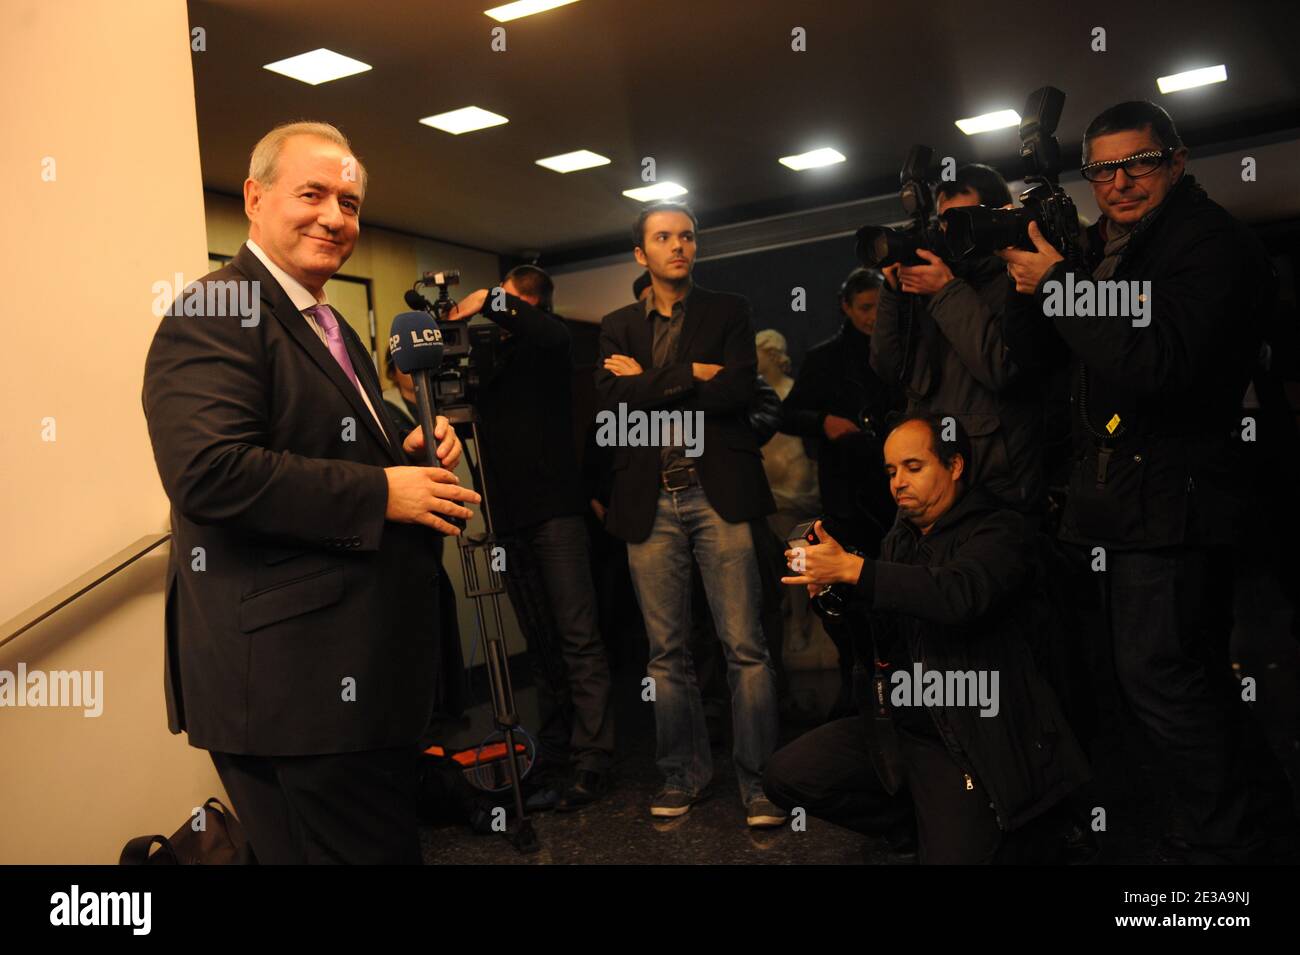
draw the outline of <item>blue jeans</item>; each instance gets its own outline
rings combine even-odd
[[[711,614],[726,656],[732,707],[735,763],[742,799],[746,803],[763,796],[762,774],[777,739],[777,715],[774,676],[760,624],[761,586],[750,524],[726,522],[713,510],[700,487],[660,494],[653,528],[646,541],[628,545],[629,565],[650,645],[648,674],[654,682],[658,766],[666,778],[666,786],[698,795],[713,778],[710,747],[701,698],[688,645],[691,623],[691,555],[700,568]]]

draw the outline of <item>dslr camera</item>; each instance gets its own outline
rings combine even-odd
[[[913,145],[909,151],[900,174],[900,199],[905,212],[913,219],[909,226],[901,228],[865,226],[856,232],[856,254],[863,267],[881,269],[898,263],[909,266],[926,264],[916,253],[917,248],[924,248],[944,256],[945,238],[934,220],[934,199],[928,174],[933,152],[929,146]]]
[[[835,583],[824,586],[809,602],[820,618],[840,618],[845,612],[855,589],[851,584]],[[821,544],[815,530],[817,519],[799,524],[791,530],[787,538],[787,546],[792,549],[803,548],[810,544]],[[841,542],[841,546],[848,552],[861,555],[858,550]]]
[[[1036,222],[1045,239],[1068,259],[1078,250],[1079,222],[1077,210],[1072,200],[1059,184],[1060,146],[1055,134],[1066,95],[1058,89],[1048,86],[1030,93],[1019,128],[1021,158],[1025,163],[1029,188],[1019,196],[1021,209],[993,209],[982,206],[960,207],[946,210],[944,214],[946,248],[951,259],[958,260],[974,255],[987,255],[1009,246],[1032,252],[1035,247],[1028,234],[1028,223]]]

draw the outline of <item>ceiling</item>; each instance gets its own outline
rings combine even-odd
[[[988,162],[1018,174],[1018,142],[1014,128],[968,137],[954,127],[954,119],[1022,105],[1031,89],[1049,83],[1068,93],[1059,136],[1074,161],[1083,127],[1102,108],[1125,99],[1148,98],[1167,106],[1191,147],[1300,126],[1300,3],[1280,2],[999,3],[875,3],[841,0],[587,0],[505,25],[507,51],[493,52],[487,7],[501,1],[190,0],[190,25],[206,30],[206,51],[192,54],[203,177],[206,188],[238,196],[253,143],[277,122],[322,119],[342,128],[371,174],[362,221],[508,255],[539,251],[548,263],[626,250],[626,235],[640,204],[620,193],[639,185],[642,157],[654,157],[659,179],[681,182],[706,228],[895,190],[899,166],[910,143],[928,143],[938,156]],[[264,64],[323,46],[372,64],[369,72],[313,87],[260,68]],[[509,117],[509,124],[455,137],[417,123],[419,117],[474,104]],[[1154,77],[1223,62],[1229,82],[1162,97]],[[612,158],[610,165],[562,176],[535,165],[533,160],[582,147]],[[849,158],[844,164],[798,174],[776,163],[779,156],[831,144]],[[791,30],[806,30],[807,52],[791,51]],[[1093,27],[1106,28],[1106,52],[1091,50]]]

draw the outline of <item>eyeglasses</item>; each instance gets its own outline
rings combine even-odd
[[[1080,171],[1083,178],[1091,182],[1108,182],[1114,179],[1117,170],[1122,168],[1129,179],[1143,178],[1153,173],[1170,158],[1175,151],[1175,147],[1168,147],[1162,150],[1144,151],[1123,159],[1090,163],[1081,167]]]

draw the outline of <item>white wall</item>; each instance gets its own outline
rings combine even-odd
[[[638,265],[629,251],[624,257],[605,258],[587,263],[580,263],[571,268],[553,270],[552,275],[555,286],[555,311],[567,318],[595,323],[599,323],[604,315],[633,301],[631,285],[645,269]]]
[[[0,485],[0,524],[7,542],[0,557],[0,620],[17,614],[147,533],[168,529],[168,508],[153,461],[140,401],[145,354],[159,319],[152,314],[153,284],[181,270],[188,280],[206,273],[207,258],[186,7],[183,0],[119,3],[106,0],[6,0],[0,40],[1,177],[8,187],[0,239],[0,275],[7,298],[5,372],[0,377],[0,441],[5,459]],[[172,833],[208,794],[222,794],[208,756],[167,732],[163,691],[163,548],[0,650],[0,669],[102,670],[104,714],[88,719],[80,709],[0,707],[0,862],[112,863],[128,837],[153,832]],[[42,440],[45,418],[53,418],[53,441]]]

